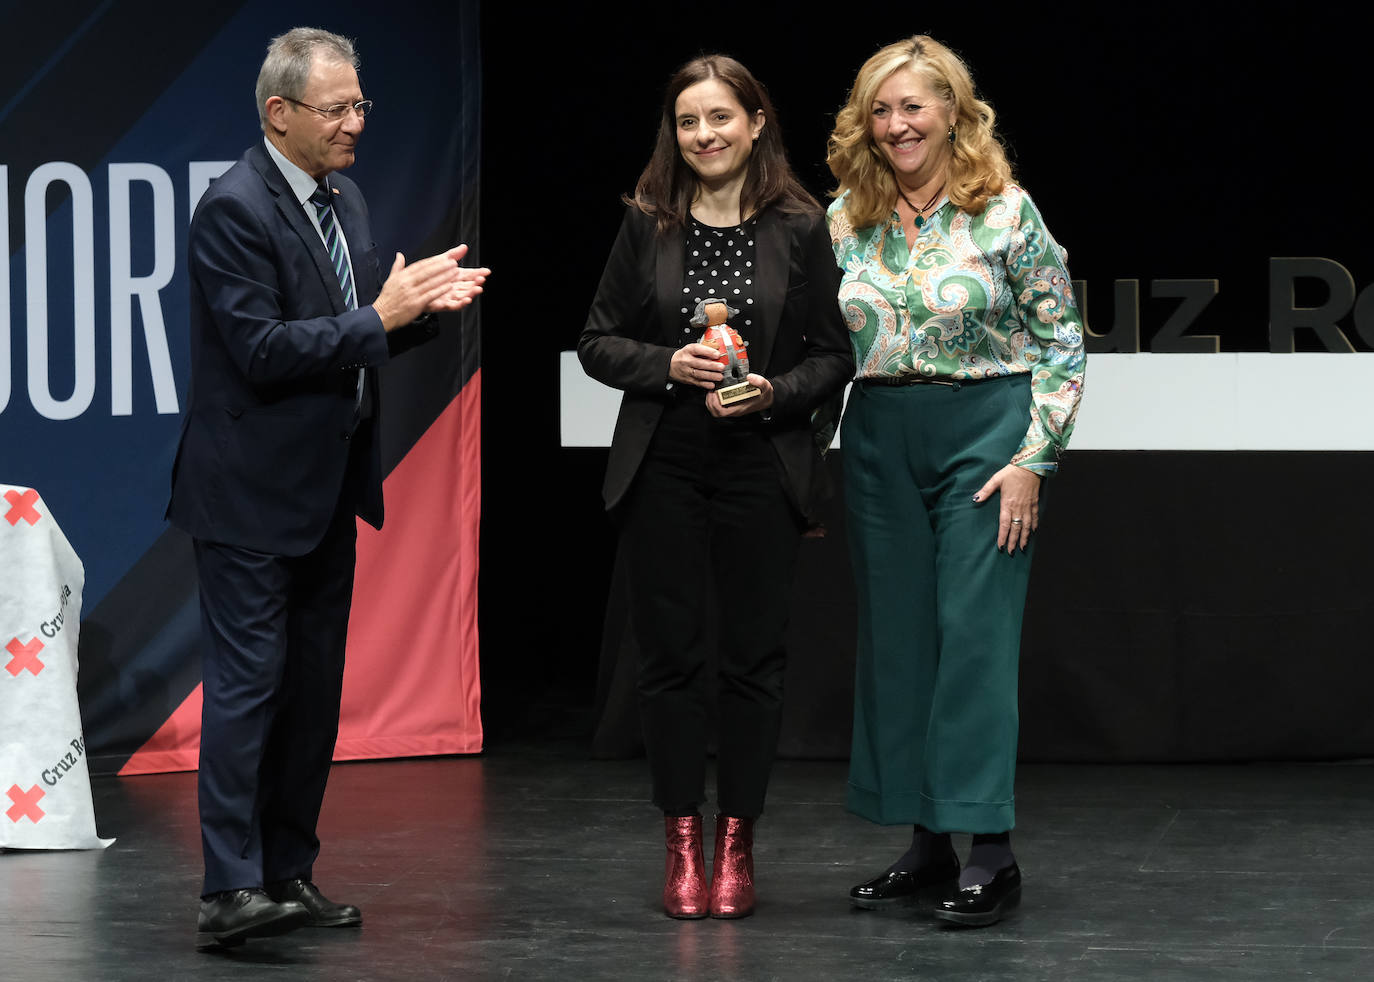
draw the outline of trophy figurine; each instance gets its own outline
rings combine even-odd
[[[759,396],[761,391],[746,380],[750,369],[746,343],[736,330],[726,323],[727,319],[738,315],[740,311],[727,305],[725,301],[710,297],[698,303],[690,321],[692,325],[706,328],[699,342],[715,349],[719,356],[717,360],[724,370],[724,376],[716,391],[723,407]]]

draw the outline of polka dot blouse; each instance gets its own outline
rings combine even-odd
[[[698,303],[709,298],[722,300],[741,313],[730,318],[729,323],[746,341],[750,341],[755,296],[754,279],[756,217],[732,227],[718,228],[706,225],[690,217],[685,230],[686,241],[681,310],[682,344],[701,336],[703,329],[688,323]]]

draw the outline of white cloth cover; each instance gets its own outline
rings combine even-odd
[[[77,694],[78,646],[84,567],[39,495],[30,489],[0,484],[0,849],[103,849],[115,840],[97,837]]]

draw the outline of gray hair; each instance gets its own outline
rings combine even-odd
[[[267,132],[266,101],[273,96],[279,96],[298,101],[304,93],[315,57],[347,63],[357,70],[361,62],[350,39],[318,28],[297,27],[271,40],[257,80],[255,93],[260,123],[263,130]]]

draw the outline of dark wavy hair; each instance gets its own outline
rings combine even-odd
[[[676,99],[686,88],[703,81],[716,78],[730,88],[750,119],[761,111],[766,121],[750,155],[740,203],[742,216],[755,214],[772,205],[789,212],[820,211],[820,205],[795,177],[787,158],[780,128],[766,88],[738,61],[725,55],[703,55],[684,64],[672,77],[667,85],[654,151],[638,181],[633,196],[625,196],[625,202],[656,218],[660,235],[685,225],[697,188],[696,175],[682,157],[677,140]]]

